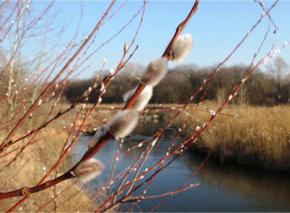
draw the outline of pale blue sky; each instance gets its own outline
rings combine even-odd
[[[257,20],[263,12],[259,5],[253,1],[201,1],[199,9],[186,28],[184,33],[191,33],[194,39],[194,46],[191,53],[183,63],[186,64],[196,64],[200,66],[205,66],[220,62]],[[140,46],[132,61],[146,65],[151,60],[161,55],[174,32],[177,25],[186,15],[191,8],[194,1],[159,1],[149,0],[144,19],[144,23],[136,42]],[[63,42],[71,38],[79,19],[80,9],[83,4],[83,19],[81,25],[81,36],[88,34],[108,5],[109,1],[57,1],[53,10],[58,11],[59,19],[61,23],[67,25],[67,30],[62,36]],[[100,68],[103,57],[108,60],[107,68],[113,67],[121,56],[124,42],[128,42],[134,33],[139,20],[139,17],[124,32],[108,45],[96,54],[89,62],[91,68],[85,71],[81,77],[88,77],[94,73],[96,69]],[[271,13],[272,18],[279,27],[279,30],[275,36],[271,35],[264,52],[275,42],[279,45],[290,39],[290,1],[280,1]],[[101,43],[120,28],[141,6],[142,1],[128,1],[122,11],[118,14],[107,24],[100,31],[96,38],[96,46]],[[227,64],[245,63],[249,63],[252,56],[267,29],[269,23],[266,17],[263,22],[249,39]],[[290,52],[288,48],[282,54],[285,60],[290,64]],[[273,1],[265,1],[265,6],[268,7]],[[119,2],[115,9],[122,3]]]

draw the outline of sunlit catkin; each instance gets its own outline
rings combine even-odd
[[[95,146],[102,136],[104,136],[106,132],[104,128],[103,127],[98,130],[96,132],[89,142],[88,147],[89,149]]]
[[[144,109],[150,100],[152,96],[153,92],[153,88],[150,86],[145,86],[145,87],[139,95],[136,100],[134,104],[131,108],[139,112],[144,110]],[[125,102],[127,102],[134,94],[136,90],[136,88],[133,89],[125,93],[123,97]]]
[[[143,77],[142,77],[141,81],[148,86],[154,87],[159,84],[160,81],[166,76],[167,72],[167,62],[165,59],[161,58],[158,59],[150,63],[147,68],[145,72]]]
[[[171,49],[172,55],[172,56],[170,59],[175,62],[180,62],[188,55],[191,50],[193,41],[192,38],[191,34],[185,34],[177,37],[177,38],[174,42]]]
[[[104,168],[104,165],[98,160],[93,158],[82,162],[75,168],[74,172],[73,172],[75,176],[79,178],[79,179],[82,183],[86,183],[92,180],[98,176],[100,175]]]
[[[124,138],[130,134],[138,124],[139,115],[137,111],[135,110],[123,110],[125,111],[120,111],[115,114],[108,122],[105,126],[105,129],[109,131],[114,137],[120,139],[120,138]]]

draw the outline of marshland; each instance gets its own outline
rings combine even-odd
[[[287,21],[290,3],[286,1],[223,2],[199,1],[80,1],[62,2],[12,1],[2,0],[0,4],[0,189],[0,212],[80,212],[175,211],[289,211],[290,161],[290,91],[289,30]]]

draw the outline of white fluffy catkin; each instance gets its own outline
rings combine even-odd
[[[172,57],[171,60],[175,62],[181,62],[188,54],[191,50],[193,41],[191,34],[186,34],[182,35],[179,35],[175,41],[174,42],[171,49],[172,53]]]
[[[95,146],[96,144],[103,135],[104,137],[104,135],[106,132],[104,128],[102,126],[101,128],[97,130],[97,131],[94,135],[90,140],[88,146],[89,149]]]
[[[160,58],[150,63],[147,68],[141,81],[148,86],[154,87],[159,84],[160,81],[166,76],[167,72],[167,62],[164,58]]]
[[[108,130],[114,137],[119,138],[123,138],[129,135],[134,129],[137,125],[138,123],[139,115],[137,111],[135,110],[123,110],[125,111],[120,111],[115,114],[108,122],[105,126],[106,130]]]
[[[137,98],[135,103],[132,107],[131,109],[133,109],[139,112],[144,110],[144,109],[150,100],[152,96],[153,92],[153,88],[150,86],[145,86],[144,88]],[[124,94],[123,98],[126,103],[133,95],[134,95],[137,88],[133,88],[135,89],[130,90]]]
[[[82,183],[86,183],[100,175],[104,168],[104,166],[99,160],[91,158],[91,159],[82,162],[75,168],[74,173],[74,175],[79,178]]]

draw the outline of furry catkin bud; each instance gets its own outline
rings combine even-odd
[[[120,111],[114,115],[110,121],[109,120],[105,127],[114,137],[119,138],[123,138],[129,135],[134,129],[137,125],[138,123],[139,115],[137,111],[133,110],[123,110],[125,111]]]
[[[82,183],[86,183],[100,175],[104,168],[104,165],[98,160],[92,158],[92,159],[87,160],[82,162],[76,167],[74,171],[74,175],[79,178]]]
[[[140,94],[137,98],[135,103],[134,104],[131,109],[133,109],[139,112],[143,110],[145,110],[144,109],[150,100],[152,96],[153,92],[153,88],[150,86],[145,86],[141,93]],[[136,88],[133,89],[125,93],[123,97],[125,102],[126,102],[135,94]]]
[[[127,43],[125,43],[124,46],[123,50],[125,54],[126,52],[127,54],[127,52],[129,49],[129,47]]]
[[[102,136],[104,136],[106,132],[104,128],[103,127],[98,130],[97,131],[91,139],[88,145],[88,147],[89,149],[95,146]]]
[[[158,59],[154,61],[149,64],[143,77],[141,81],[148,86],[150,86],[154,87],[164,78],[167,73],[167,62],[165,59],[161,58]]]
[[[174,42],[171,49],[172,53],[172,57],[171,60],[175,62],[180,62],[187,56],[190,51],[192,47],[192,43],[193,43],[191,34],[184,34],[186,35],[181,35],[177,37],[177,38]]]

